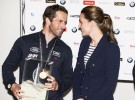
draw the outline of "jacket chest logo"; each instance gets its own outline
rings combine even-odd
[[[34,53],[39,53],[39,48],[37,47],[32,47],[31,46],[30,51]]]
[[[52,55],[56,57],[60,57],[61,53],[56,51],[54,51],[53,50]]]

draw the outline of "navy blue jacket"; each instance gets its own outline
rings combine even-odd
[[[15,82],[15,78],[13,74],[14,69],[19,66],[20,67],[20,71],[19,75],[20,75],[19,79],[19,83],[23,82],[22,81],[22,77],[24,68],[25,59],[27,58],[34,59],[38,59],[40,58],[39,53],[39,34],[41,34],[41,38],[43,49],[43,59],[46,60],[51,49],[54,43],[55,39],[51,40],[48,45],[46,44],[45,35],[41,32],[36,32],[38,33],[31,34],[18,38],[12,48],[8,56],[3,64],[2,69],[3,81],[5,85],[11,84]],[[59,85],[59,87],[58,91],[50,91],[49,100],[61,100],[62,97],[64,92],[66,92],[72,85],[72,76],[73,72],[72,65],[72,52],[69,46],[64,43],[63,41],[58,38],[56,44],[52,53],[51,61],[53,61],[52,76],[54,76]]]
[[[77,61],[76,66],[74,70],[73,79],[73,100],[75,100],[82,97],[85,100],[113,100],[113,93],[115,89],[118,77],[120,62],[120,52],[119,48],[117,44],[108,42],[107,37],[105,34],[101,39],[93,53],[88,61],[86,65],[86,70],[85,68],[84,61],[84,57],[87,52],[88,49],[91,41],[91,38],[89,37],[85,37],[82,41],[80,45]]]

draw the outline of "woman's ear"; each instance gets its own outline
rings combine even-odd
[[[98,27],[96,22],[93,20],[90,22],[91,27],[94,28]]]
[[[94,25],[94,21],[92,20],[91,19],[89,26],[90,24],[91,32],[92,30]]]
[[[92,26],[96,23],[94,22],[96,21],[92,20],[90,22]]]

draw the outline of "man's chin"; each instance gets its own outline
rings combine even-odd
[[[61,36],[56,36],[57,38],[61,38]]]
[[[64,32],[61,33],[55,37],[61,38],[63,33]]]
[[[57,35],[56,38],[61,38],[62,35]]]
[[[81,37],[85,38],[86,37],[91,37],[88,35],[84,35]]]

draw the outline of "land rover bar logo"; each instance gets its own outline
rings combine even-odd
[[[46,0],[46,3],[56,3],[56,0]]]
[[[114,2],[114,5],[117,6],[125,6],[125,2]]]

